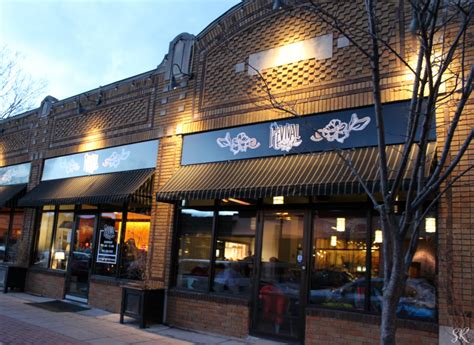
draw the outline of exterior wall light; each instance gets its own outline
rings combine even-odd
[[[183,76],[190,80],[193,78],[193,74],[191,73],[184,73],[181,68],[178,64],[174,63],[172,66],[171,78],[170,85],[170,89],[177,89],[180,85],[177,80],[174,71],[174,67],[177,67],[179,74],[176,74],[180,77]]]
[[[435,233],[436,231],[436,218],[432,217],[429,217],[425,218],[425,231],[428,233]]]
[[[272,9],[275,10],[279,10],[283,9],[284,5],[285,5],[283,0],[273,0]]]
[[[284,204],[284,196],[274,196],[273,199],[273,204],[276,205]]]
[[[337,246],[337,236],[334,235],[330,237],[330,246],[335,247]]]

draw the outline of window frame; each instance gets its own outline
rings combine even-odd
[[[54,206],[54,209],[47,209],[39,208],[37,212],[37,220],[35,226],[36,231],[33,254],[30,261],[30,266],[38,270],[52,271],[67,274],[70,266],[69,261],[65,269],[54,269],[51,267],[52,263],[52,257],[51,253],[56,235],[59,215],[61,213],[73,213],[73,226],[72,231],[74,232],[76,228],[77,218],[78,215],[90,214],[96,217],[94,224],[93,235],[94,246],[91,254],[92,256],[91,266],[89,270],[90,277],[96,277],[101,280],[128,281],[135,282],[141,280],[134,280],[121,277],[122,267],[121,267],[123,251],[123,243],[126,231],[128,219],[128,213],[136,210],[129,207],[128,203],[125,203],[120,207],[104,204],[92,205],[96,208],[82,208],[80,204],[75,204],[73,209],[67,209],[60,210],[61,205],[44,205],[47,206]],[[98,248],[98,234],[97,227],[102,213],[122,212],[122,222],[118,246],[117,261],[117,268],[115,274],[110,276],[101,275],[95,273],[96,269],[96,260]],[[54,213],[53,226],[48,246],[49,250],[47,267],[35,266],[34,262],[38,252],[38,244],[40,236],[41,221],[43,213]],[[137,211],[148,210],[148,208],[138,208]],[[150,216],[150,224],[151,222],[151,209],[149,209],[150,213],[144,213]],[[150,241],[150,232],[147,237]],[[71,256],[71,250],[68,255]]]

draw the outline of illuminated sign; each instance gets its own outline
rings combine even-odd
[[[5,185],[24,184],[29,182],[29,179],[31,167],[31,163],[22,163],[24,164],[12,165],[13,166],[0,167],[0,185]]]
[[[300,116],[292,118],[194,134],[185,135],[183,139],[182,160],[180,164],[184,165],[284,155],[376,146],[377,142],[377,133],[374,106],[356,108],[306,116]],[[386,131],[385,138],[387,145],[403,144],[406,137],[407,115],[409,111],[409,101],[383,104],[383,113]],[[436,140],[435,125],[434,120],[430,132],[429,140]]]
[[[65,156],[48,159],[45,161],[42,179],[43,181],[57,179],[83,176],[141,169],[152,168],[156,167],[156,162],[158,150],[158,140],[139,143],[109,148],[93,151]]]

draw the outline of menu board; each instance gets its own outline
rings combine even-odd
[[[112,264],[116,264],[117,260],[118,246],[118,232],[113,226],[109,225],[105,225],[104,228],[99,231],[99,242],[96,262],[99,263]]]

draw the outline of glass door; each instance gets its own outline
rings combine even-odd
[[[258,283],[255,289],[253,317],[252,327],[254,332],[266,335],[295,339],[301,339],[303,332],[304,318],[302,300],[301,287],[304,281],[305,265],[303,234],[304,234],[304,211],[278,211],[265,211],[263,218],[263,233],[260,241],[261,245],[259,253],[260,260],[258,264]]]
[[[77,215],[75,228],[73,232],[72,247],[69,258],[68,273],[66,291],[68,298],[78,298],[87,301],[89,288],[89,279],[92,259],[93,247],[93,238],[96,219],[96,215]]]

